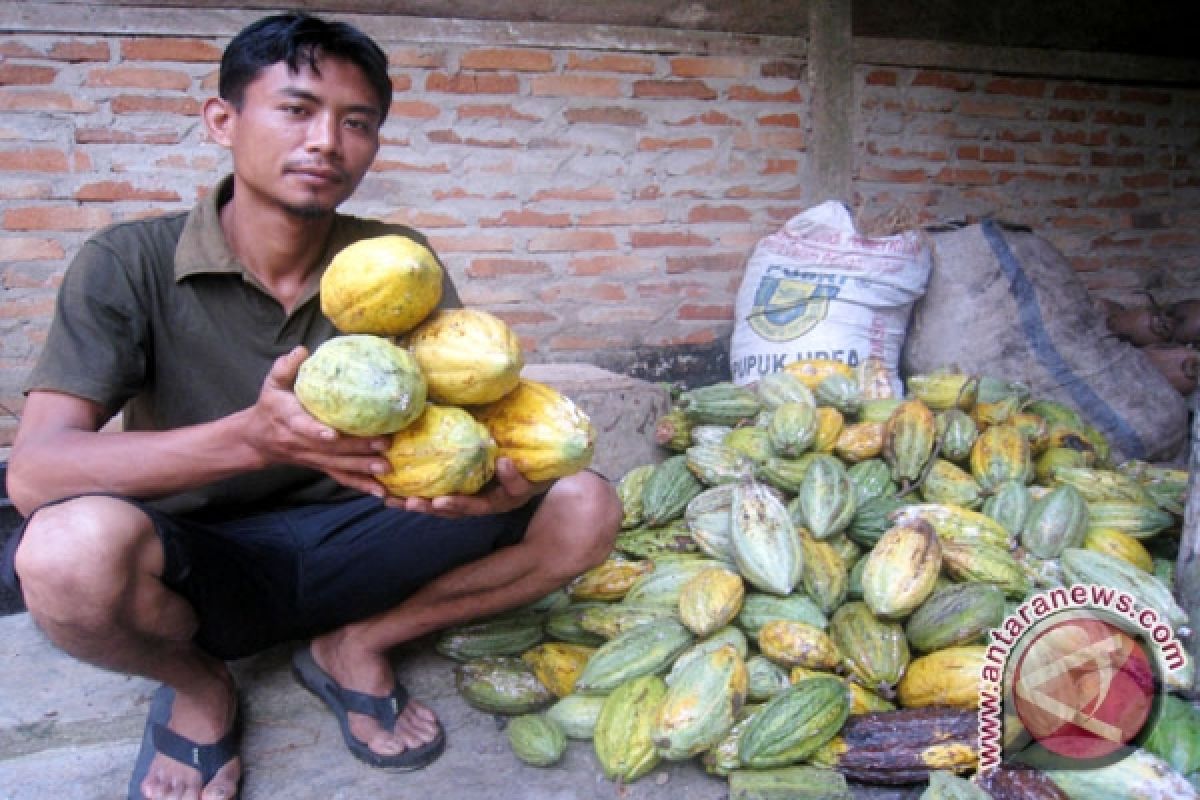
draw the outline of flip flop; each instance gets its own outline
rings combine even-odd
[[[141,785],[147,776],[149,767],[155,755],[160,754],[200,771],[203,786],[207,785],[221,768],[238,755],[241,735],[241,713],[237,710],[231,730],[214,744],[198,744],[168,729],[175,692],[170,686],[162,685],[155,692],[152,699],[137,760],[129,783],[128,800],[143,800]],[[238,787],[240,793],[240,777]]]
[[[409,696],[407,690],[397,682],[389,696],[380,697],[344,688],[319,666],[312,657],[309,647],[305,646],[295,650],[292,661],[292,670],[298,682],[324,702],[338,719],[345,744],[354,756],[373,767],[398,772],[412,771],[426,766],[440,756],[445,746],[444,731],[439,722],[437,736],[427,744],[392,755],[383,755],[371,750],[367,744],[352,734],[348,716],[350,712],[368,715],[374,719],[386,730],[393,730],[398,716],[408,703]]]

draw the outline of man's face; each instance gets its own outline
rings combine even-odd
[[[224,142],[233,154],[238,191],[247,191],[259,199],[301,217],[316,218],[329,214],[353,193],[376,155],[379,146],[380,102],[361,69],[351,63],[337,58],[321,57],[318,61],[319,75],[303,62],[294,74],[283,61],[265,69],[247,86],[240,111],[226,105],[228,115],[223,126]]]

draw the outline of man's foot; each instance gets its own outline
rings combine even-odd
[[[351,651],[346,645],[335,646],[328,636],[296,651],[293,660],[293,670],[301,683],[325,702],[338,717],[347,745],[355,756],[375,767],[400,770],[417,769],[430,763],[441,753],[444,746],[444,733],[433,711],[409,697],[405,689],[396,682],[394,673],[385,655]]]
[[[185,800],[230,800],[237,795],[241,774],[241,763],[238,751],[241,730],[236,698],[230,685],[225,693],[215,692],[210,698],[179,694],[170,687],[162,686],[156,692],[152,701],[141,748],[129,789],[130,800],[159,800],[166,798]]]

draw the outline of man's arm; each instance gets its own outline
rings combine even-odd
[[[86,492],[110,492],[138,498],[161,497],[274,464],[291,464],[324,471],[342,484],[380,497],[383,487],[371,477],[388,466],[378,452],[386,446],[386,439],[343,436],[309,416],[292,393],[296,373],[308,352],[300,347],[275,362],[253,407],[211,422],[163,432],[97,432],[104,421],[102,408],[94,402],[71,395],[47,391],[32,391],[27,399],[8,465],[8,491],[17,509],[25,515],[46,502]]]

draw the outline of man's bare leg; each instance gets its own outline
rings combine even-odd
[[[621,518],[620,504],[611,485],[593,473],[583,472],[555,483],[534,515],[522,541],[447,572],[391,610],[314,639],[310,648],[317,663],[345,688],[383,697],[393,689],[395,677],[387,655],[393,647],[444,627],[508,610],[534,601],[565,585],[572,577],[602,562],[610,553]],[[383,730],[373,718],[358,714],[349,715],[352,733],[378,754],[391,755],[425,744],[437,735],[436,719],[430,709],[411,699],[392,732]]]
[[[107,497],[83,497],[41,509],[32,517],[16,554],[15,564],[31,616],[51,641],[71,656],[109,670],[148,677],[174,687],[176,692],[169,727],[177,733],[200,744],[216,742],[230,729],[236,709],[233,679],[225,664],[199,650],[191,641],[197,622],[188,603],[161,584],[164,552],[150,521],[140,510],[120,500]],[[205,787],[200,787],[198,771],[160,755],[152,764],[142,791],[152,800],[164,797],[211,800],[234,797],[241,768],[240,759],[234,759]]]

